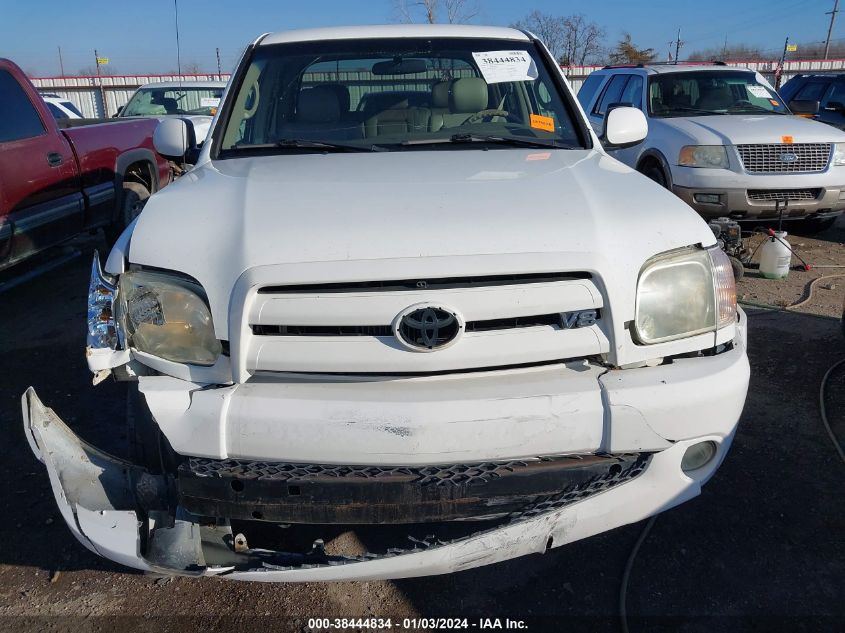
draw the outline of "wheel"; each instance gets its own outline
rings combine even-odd
[[[147,201],[150,196],[150,192],[144,185],[134,182],[124,182],[122,186],[122,193],[121,197],[120,210],[115,221],[105,229],[106,235],[110,245],[113,245],[123,231],[141,212]]]
[[[662,187],[668,189],[668,181],[662,168],[658,165],[654,163],[648,163],[639,169],[639,172],[651,179]]]
[[[738,258],[729,255],[729,260],[731,264],[733,271],[735,279],[736,280],[742,279],[744,275],[744,267],[742,263]]]

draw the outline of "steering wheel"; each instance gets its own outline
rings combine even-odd
[[[488,109],[482,110],[472,115],[465,120],[462,125],[467,124],[474,124],[479,122],[488,117],[503,117],[509,120],[510,112],[495,108],[493,109]]]

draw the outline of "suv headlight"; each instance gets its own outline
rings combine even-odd
[[[683,146],[679,154],[679,165],[688,167],[709,168],[728,168],[729,164],[726,148],[722,145],[703,145],[699,146]]]
[[[211,314],[205,300],[202,288],[194,283],[167,274],[148,272],[127,272],[120,277],[118,293],[121,323],[125,329],[127,344],[138,350],[175,362],[210,366],[215,363],[221,352],[221,345],[215,336]]]
[[[834,147],[833,164],[835,166],[845,166],[845,143],[835,143]]]
[[[635,319],[636,336],[642,344],[653,344],[717,330],[736,321],[736,291],[732,268],[727,255],[717,247],[706,248],[686,248],[662,254],[650,259],[641,270],[637,289]]]

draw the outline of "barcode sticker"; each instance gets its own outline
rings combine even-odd
[[[538,72],[535,62],[527,51],[505,51],[474,52],[473,56],[485,80],[489,84],[517,81],[532,81],[538,78]]]

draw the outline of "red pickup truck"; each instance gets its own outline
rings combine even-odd
[[[33,86],[19,67],[9,60],[0,58],[0,269],[4,269],[44,249],[85,231],[103,228],[112,240],[137,215],[150,194],[167,184],[171,177],[168,162],[153,150],[152,136],[158,121],[154,119],[123,120],[111,122],[95,120],[74,120],[73,127],[58,124]]]

